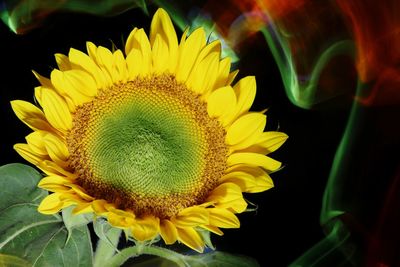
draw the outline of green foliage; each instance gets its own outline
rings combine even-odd
[[[17,263],[17,258],[22,262],[26,261],[30,266],[92,266],[92,249],[88,228],[84,225],[74,227],[69,227],[71,231],[69,240],[68,238],[68,232],[60,215],[43,215],[38,212],[37,208],[43,198],[47,196],[47,192],[36,187],[42,176],[35,170],[28,166],[20,164],[10,164],[0,167],[0,187],[2,191],[0,202],[0,259],[6,262],[14,259]],[[23,265],[16,265],[5,263],[4,266],[25,266]]]
[[[28,262],[18,257],[10,255],[2,254],[0,254],[0,266],[15,267],[29,267],[30,265]]]

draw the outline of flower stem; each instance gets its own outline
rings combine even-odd
[[[96,250],[94,255],[93,264],[94,267],[99,267],[104,266],[105,261],[106,262],[115,254],[118,244],[121,233],[121,229],[113,228],[108,231],[107,236],[109,242],[99,239],[97,245]]]
[[[190,265],[186,262],[184,258],[185,256],[171,250],[155,246],[141,245],[137,245],[132,247],[126,248],[122,250],[108,261],[107,266],[116,267],[120,266],[131,257],[136,257],[144,254],[148,255],[152,255],[167,259],[175,263],[180,267],[186,267]]]

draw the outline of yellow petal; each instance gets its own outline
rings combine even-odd
[[[27,143],[32,151],[33,152],[36,154],[46,156],[44,155],[48,155],[43,139],[43,138],[46,133],[47,132],[41,131],[35,131],[31,133],[25,138],[27,142]]]
[[[247,208],[247,204],[243,197],[242,192],[239,186],[235,184],[231,183],[223,183],[216,188],[212,191],[210,196],[208,197],[206,201],[210,201],[216,204],[213,204],[218,208],[232,209],[236,213],[241,213]]]
[[[55,91],[63,97],[70,111],[74,112],[77,106],[85,102],[90,100],[87,98],[83,95],[77,92],[73,88],[71,91],[67,84],[64,80],[64,73],[56,69],[54,69],[51,74],[52,82],[54,86]],[[39,102],[42,107],[43,105],[43,92],[49,88],[43,87],[39,87],[35,89],[35,95]]]
[[[161,8],[159,8],[154,15],[151,23],[150,36],[150,43],[153,45],[158,35],[164,40],[170,49],[171,50],[172,49],[176,50],[178,47],[178,42],[176,33],[172,22],[167,12]]]
[[[41,106],[42,100],[42,89],[47,87],[39,86],[38,86],[34,88],[34,97],[37,102],[39,105],[40,106]]]
[[[228,76],[226,84],[229,85],[233,82],[239,72],[239,70],[235,70],[231,72],[230,72]]]
[[[239,220],[232,212],[227,210],[228,209],[214,208],[209,208],[210,220],[210,225],[211,225],[223,228],[239,228],[240,224]]]
[[[186,40],[184,39],[185,33],[182,37],[181,42],[179,46],[179,58],[178,65],[176,71],[176,79],[181,82],[185,82],[190,74],[199,54],[201,50],[205,47],[206,43],[205,33],[203,28],[198,28],[190,34],[190,36]]]
[[[69,90],[74,90],[78,93],[82,94],[88,97],[92,97],[96,96],[98,91],[96,83],[92,76],[87,73],[88,72],[77,70],[70,70],[72,71],[67,71],[63,72],[64,76],[64,81],[66,82],[66,86],[67,86],[71,89]]]
[[[63,208],[64,204],[60,199],[59,196],[60,198],[61,193],[52,193],[43,199],[38,208],[38,211],[43,214],[53,214],[57,213]]]
[[[222,59],[219,64],[219,68],[217,78],[215,83],[215,87],[217,88],[228,85],[228,81],[231,65],[231,61],[229,57],[225,57],[227,58]]]
[[[235,94],[233,90],[230,86],[226,86],[218,89],[211,93],[207,100],[207,108],[208,114],[212,117],[217,117],[221,123],[225,126],[228,122],[224,119],[230,116],[229,115],[233,113],[236,105],[236,98]]]
[[[264,133],[263,134],[260,139],[259,143],[256,144],[267,149],[268,149],[268,153],[273,152],[283,145],[284,142],[288,139],[288,135],[284,133],[280,132],[269,131]]]
[[[52,176],[47,176],[41,179],[39,183],[38,182],[38,187],[42,188],[42,186],[45,186],[51,184],[56,184],[63,185],[71,183],[71,179],[68,178],[63,176],[55,175],[50,175]]]
[[[71,65],[69,59],[66,55],[58,53],[54,55],[59,69],[62,71],[70,70],[71,69]]]
[[[88,203],[78,203],[74,209],[73,209],[72,213],[75,215],[83,214],[88,213],[92,213],[93,211],[92,207],[90,202]]]
[[[107,80],[113,81],[110,83],[116,82],[118,81],[118,77],[116,71],[113,67],[114,63],[114,60],[112,52],[108,49],[100,45],[97,49],[97,63],[103,72],[103,76],[108,77]]]
[[[131,52],[135,50],[137,50],[148,57],[147,59],[150,64],[151,58],[150,59],[151,53],[151,46],[148,38],[143,28],[139,29],[136,29],[138,30],[132,32],[130,38],[131,42],[130,43],[131,49],[127,55]]]
[[[71,94],[71,91],[69,91],[70,94],[68,94],[58,89],[60,88],[55,88],[54,85],[52,90],[54,90],[61,95],[66,102],[68,107],[71,112],[74,112],[78,103],[75,102],[77,101],[73,101],[70,95]],[[42,105],[43,101],[42,97],[43,93],[43,90],[51,89],[46,87],[40,86],[39,86],[35,88],[35,93],[34,91],[35,97],[40,106],[44,106]],[[57,71],[59,70],[54,70]]]
[[[253,103],[256,93],[256,81],[254,76],[247,76],[238,81],[233,88],[237,96],[238,101],[237,99],[236,117],[237,117],[243,114],[249,110]]]
[[[240,171],[234,171],[236,172],[231,172],[224,175],[220,180],[220,182],[226,183],[230,182],[235,184],[239,186],[243,192],[247,192],[256,186],[257,186],[257,184],[254,177],[250,174],[246,172]]]
[[[86,193],[85,189],[80,186],[76,184],[70,183],[72,184],[68,184],[68,185],[77,196],[81,199],[85,201],[93,201],[95,198]]]
[[[71,183],[71,180],[65,177],[52,175],[54,176],[48,176],[41,179],[38,185],[39,188],[42,188],[52,192],[58,192],[63,193],[69,191],[70,188],[65,185],[66,184]]]
[[[204,60],[205,58],[214,53],[218,55],[218,60],[219,62],[221,51],[221,42],[218,40],[214,40],[214,41],[206,45],[200,52],[197,58],[196,63],[196,64]]]
[[[69,191],[71,189],[68,187],[63,185],[57,184],[48,184],[40,186],[40,188],[44,189],[51,192],[65,193]]]
[[[71,188],[69,191],[61,194],[59,198],[61,198],[59,199],[65,203],[70,203],[70,205],[75,204],[84,203],[88,203],[88,201],[84,199],[73,191]],[[71,186],[70,184],[69,186]]]
[[[255,153],[242,152],[240,153],[236,153],[232,154],[228,157],[227,162],[228,166],[232,166],[238,164],[246,164],[252,166],[259,166],[263,168],[268,171],[274,171],[280,168],[281,167],[281,163],[280,162],[273,159],[264,155]]]
[[[114,68],[117,74],[117,80],[116,78],[115,82],[126,82],[128,78],[128,72],[126,63],[125,59],[121,50],[117,50],[113,53],[114,63]]]
[[[166,11],[160,8],[159,8],[153,17],[151,25],[150,36],[150,42],[152,46],[153,54],[153,62],[154,70],[160,72],[167,70],[170,72],[174,72],[177,63],[178,43],[176,33],[170,18]],[[166,58],[168,62],[163,62]]]
[[[107,204],[108,204],[107,201],[106,201],[102,199],[97,199],[99,200],[93,200],[95,201],[91,202],[92,208],[97,215],[102,215],[102,216],[107,214],[108,213]]]
[[[130,229],[131,229],[132,236],[137,240],[139,241],[143,241],[150,240],[156,237],[159,232],[159,218],[152,216],[149,215],[142,218],[137,218],[134,223]]]
[[[63,167],[67,168],[68,164],[69,152],[65,142],[55,135],[53,134],[48,133],[43,137],[43,141],[44,143],[49,156],[54,162]]]
[[[17,151],[16,152],[26,160],[31,163],[35,165],[47,159],[48,159],[47,155],[42,155],[34,153],[28,144],[24,144],[18,143],[20,144],[15,144],[13,148]]]
[[[218,227],[211,225],[202,225],[201,228],[203,228],[211,232],[220,236],[224,235],[223,234],[223,233]]]
[[[161,35],[160,36],[166,43],[170,50],[175,50],[178,48],[178,44],[177,37],[174,27],[169,16],[167,12],[161,8],[159,8],[154,15],[151,24],[150,36],[150,40],[151,44],[154,44],[157,35]]]
[[[11,101],[11,105],[14,112],[19,119],[32,129],[35,130],[45,130],[50,131],[53,129],[47,121],[44,114],[39,108],[28,102],[20,100],[13,100],[15,101]]]
[[[270,131],[262,133],[262,134],[254,145],[244,150],[243,152],[250,152],[264,154],[268,154],[275,151],[276,150],[283,145],[283,144],[287,139],[288,138],[287,134],[280,132],[279,132]]]
[[[149,69],[151,68],[147,65],[146,64],[144,69],[140,67],[143,63],[143,66],[145,61],[143,58],[141,51],[137,50],[132,50],[129,54],[126,59],[128,70],[128,79],[132,80],[139,76],[143,76],[147,74],[149,72],[145,72],[144,70],[145,68]]]
[[[197,206],[194,206],[183,209],[178,215],[170,219],[177,227],[185,227],[192,226],[192,227],[204,224],[209,224],[208,221],[208,212],[206,208]]]
[[[157,35],[154,41],[152,48],[152,59],[153,71],[157,73],[164,73],[168,68],[169,63],[170,65],[170,60],[168,47],[166,42],[162,39],[160,35]]]
[[[198,55],[191,71],[188,77],[187,82],[188,86],[189,85],[194,82],[194,91],[198,93],[204,94],[206,98],[216,87],[215,85],[218,75],[221,53],[221,44],[219,40],[215,40],[202,48]],[[200,79],[200,85],[195,83],[199,83]],[[206,79],[203,77],[207,77]]]
[[[128,74],[130,79],[133,79],[138,76],[144,76],[149,74],[151,70],[152,60],[152,54],[151,50],[150,43],[146,34],[143,29],[139,29],[135,31],[131,38],[132,39],[131,44],[132,48],[127,56],[126,61],[128,69]]]
[[[206,95],[214,89],[215,81],[218,74],[219,60],[219,53],[215,52],[210,54],[198,63],[196,63],[193,69],[188,78],[186,83],[190,89],[196,93],[203,95]]]
[[[40,83],[43,86],[48,88],[52,88],[52,84],[50,80],[50,79],[47,78],[41,75],[35,71],[32,71],[34,75]]]
[[[88,41],[87,43],[86,41],[86,47],[89,58],[97,65],[98,64],[97,59],[97,46],[93,43]],[[70,52],[71,54],[71,51]]]
[[[261,192],[269,189],[273,187],[273,182],[271,178],[267,172],[259,167],[255,167],[243,165],[235,165],[237,166],[233,170],[240,172],[244,172],[254,177],[255,184],[253,187],[247,188],[246,192],[253,193]]]
[[[66,103],[57,93],[52,90],[48,89],[44,89],[42,95],[43,107],[44,113],[47,119],[52,126],[57,129],[65,133],[72,128],[72,117],[70,112]]]
[[[225,175],[221,180],[221,182],[231,182],[236,184],[241,187],[243,192],[254,193],[262,192],[272,188],[274,185],[272,180],[268,173],[262,169],[258,167],[236,165],[237,167],[234,171]]]
[[[259,113],[249,113],[244,115],[235,121],[229,128],[227,132],[226,139],[226,143],[231,146],[234,146],[233,149],[238,150],[249,146],[257,142],[257,141],[263,132],[266,124],[266,115]]]
[[[120,209],[114,208],[105,207],[108,208],[106,209],[118,216],[134,219],[135,217],[134,213],[130,211],[125,211]],[[107,206],[106,204],[105,206]]]
[[[107,70],[111,75],[111,69],[113,65],[113,57],[112,52],[108,49],[102,46],[98,46],[97,49],[97,62],[98,66]]]
[[[131,51],[133,48],[136,41],[134,38],[135,35],[137,30],[139,29],[135,27],[130,33],[126,41],[125,46],[125,55],[128,55]]]
[[[74,69],[78,69],[83,70],[90,74],[92,77],[96,82],[97,88],[105,88],[111,85],[109,80],[104,76],[100,69],[93,60],[93,59],[84,53],[78,50],[71,48],[68,55],[71,63],[71,65]]]
[[[165,219],[161,221],[160,226],[160,234],[163,239],[167,245],[169,245],[175,243],[177,239],[177,230],[174,224],[170,221],[166,219]]]
[[[260,172],[265,172],[264,170],[259,167],[243,164],[238,164],[236,165],[235,165],[228,167],[225,171],[226,174],[233,172],[243,172],[251,174],[254,177],[258,176]]]
[[[134,215],[130,213],[126,212],[123,212],[119,210],[114,210],[113,212],[109,212],[107,216],[108,222],[113,226],[121,228],[126,229],[130,227],[134,224]]]
[[[203,86],[204,88],[202,92],[205,96],[205,100],[216,88],[220,87],[216,85],[219,77],[218,75],[218,71],[220,62],[219,61],[220,57],[220,53],[211,53],[210,56],[205,59],[202,63],[208,64],[208,68],[206,70],[204,74],[204,81]]]
[[[256,182],[256,186],[247,191],[250,193],[256,193],[265,191],[270,189],[274,187],[274,185],[273,181],[270,176],[266,173],[263,175],[258,177],[257,176],[255,180]]]
[[[190,227],[185,227],[187,228],[178,228],[178,240],[183,243],[187,246],[200,253],[202,253],[204,249],[204,242],[200,235],[194,229]]]
[[[91,76],[85,72],[80,70],[73,70],[62,72],[55,69],[52,71],[51,76],[52,82],[54,86],[58,93],[66,99],[68,99],[73,102],[75,106],[91,101],[92,97],[97,94],[97,87],[95,82]]]
[[[61,167],[52,161],[46,160],[43,161],[37,164],[38,168],[39,168],[48,175],[58,175],[65,176],[72,179],[76,179],[77,178],[77,174],[70,172],[67,170]]]

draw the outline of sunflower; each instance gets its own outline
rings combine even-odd
[[[168,14],[159,8],[152,19],[149,39],[143,29],[134,28],[127,39],[124,52],[87,43],[87,54],[71,48],[67,56],[62,54],[55,55],[58,68],[51,72],[50,79],[33,72],[41,84],[34,89],[37,106],[21,100],[11,101],[12,107],[18,118],[33,130],[26,138],[26,143],[17,144],[13,147],[22,157],[42,170],[45,174],[38,186],[51,192],[41,203],[38,209],[42,214],[53,214],[74,204],[73,214],[93,213],[97,217],[105,217],[112,226],[122,229],[135,240],[145,242],[160,236],[168,245],[178,241],[199,252],[203,251],[205,244],[202,232],[206,231],[222,235],[221,228],[239,228],[240,224],[236,214],[244,212],[248,206],[242,194],[260,192],[271,188],[273,184],[269,174],[281,168],[281,163],[265,155],[280,147],[288,137],[282,132],[264,132],[267,116],[262,112],[249,111],[256,94],[255,77],[245,77],[232,86],[237,71],[230,72],[231,66],[229,57],[221,59],[221,45],[218,40],[207,44],[204,30],[198,27],[189,35],[187,30],[183,33],[180,43]]]

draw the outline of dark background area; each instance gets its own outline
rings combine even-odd
[[[262,266],[286,266],[300,256],[324,237],[319,221],[319,217],[323,192],[325,187],[334,155],[341,138],[348,115],[348,106],[325,102],[316,109],[306,110],[294,106],[286,97],[278,70],[265,42],[261,38],[257,38],[240,52],[239,76],[256,75],[258,87],[256,102],[253,108],[258,111],[268,107],[268,118],[267,129],[274,130],[278,129],[290,135],[287,143],[271,156],[284,163],[284,169],[272,175],[276,187],[263,193],[245,195],[248,200],[258,205],[258,211],[239,215],[241,222],[241,229],[226,229],[223,237],[213,237],[217,250],[245,255],[256,258]],[[122,41],[134,26],[143,27],[148,32],[151,19],[138,9],[133,9],[114,17],[99,17],[81,14],[65,13],[54,14],[44,21],[43,25],[23,35],[15,35],[4,24],[0,24],[0,57],[1,61],[0,84],[0,122],[1,128],[0,165],[15,162],[27,163],[12,149],[13,144],[23,142],[30,129],[17,119],[11,110],[10,101],[18,98],[33,102],[33,90],[38,84],[30,70],[34,70],[45,76],[49,76],[50,72],[56,65],[53,55],[57,53],[67,54],[70,47],[86,51],[85,42],[89,41],[111,48],[112,42],[118,47],[123,47]],[[153,15],[154,7],[149,10]]]

